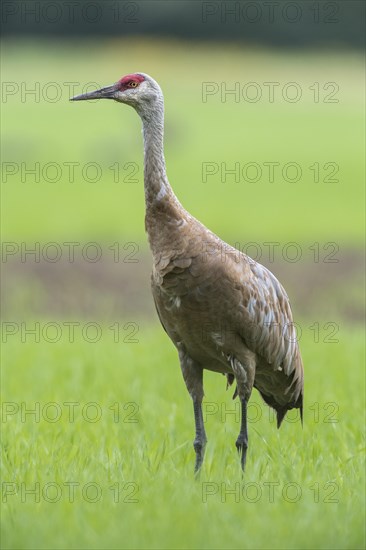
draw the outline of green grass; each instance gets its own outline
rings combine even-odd
[[[314,343],[308,329],[301,341],[306,371],[306,396],[304,429],[293,414],[278,432],[273,417],[254,390],[249,411],[250,446],[246,474],[242,480],[234,444],[239,425],[231,392],[225,392],[225,378],[209,372],[205,377],[205,415],[209,442],[200,481],[194,481],[193,420],[191,403],[183,383],[175,351],[160,328],[141,324],[137,343],[114,344],[111,331],[105,326],[101,340],[95,344],[85,342],[77,334],[73,345],[63,338],[57,343],[34,343],[31,336],[20,346],[18,336],[9,337],[4,348],[3,401],[18,404],[19,412],[3,417],[3,483],[17,483],[17,492],[7,496],[2,515],[3,548],[323,548],[364,548],[364,446],[362,422],[364,406],[364,375],[361,367],[363,355],[361,330],[344,331],[336,344]],[[32,408],[39,402],[39,419],[32,415],[22,416],[23,407]],[[75,482],[75,501],[70,503],[67,482]],[[34,487],[39,482],[40,500],[23,491]],[[66,402],[77,403],[73,423]],[[99,502],[89,502],[95,495],[95,486],[101,493]],[[91,402],[98,404],[99,418],[94,422],[96,411]],[[3,499],[6,490],[13,486],[3,485]],[[268,494],[272,482],[273,498]],[[58,496],[57,503],[47,502]],[[58,410],[48,403],[58,404]]]

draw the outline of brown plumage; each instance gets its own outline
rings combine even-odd
[[[224,242],[188,213],[177,200],[167,179],[163,149],[164,110],[162,93],[157,83],[146,74],[136,73],[125,77],[112,86],[72,98],[76,100],[108,98],[133,106],[143,120],[144,148],[144,174],[146,209],[146,228],[153,257],[152,292],[161,323],[177,349],[184,380],[193,401],[196,427],[194,446],[196,453],[195,472],[202,466],[206,438],[201,407],[203,396],[203,369],[225,374],[229,385],[236,382],[234,397],[238,395],[242,404],[242,422],[236,445],[241,455],[241,464],[244,469],[248,441],[246,411],[253,386],[259,391],[265,402],[276,410],[278,428],[287,411],[299,407],[302,416],[303,390],[303,367],[288,297],[283,287],[269,270]]]

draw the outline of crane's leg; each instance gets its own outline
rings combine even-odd
[[[193,444],[196,455],[195,467],[194,471],[197,474],[202,466],[207,439],[204,426],[202,411],[202,400],[193,399],[195,426],[196,433],[194,442]]]
[[[235,444],[240,456],[242,470],[244,471],[246,462],[246,457],[248,445],[247,414],[247,404],[249,400],[254,383],[255,371],[255,357],[249,350],[243,357],[241,361],[234,357],[230,357],[230,362],[237,384],[237,390],[241,403],[241,422],[240,431]]]
[[[202,466],[207,439],[204,426],[202,410],[203,390],[203,371],[202,367],[190,358],[187,354],[184,349],[179,349],[179,356],[183,377],[189,392],[193,401],[195,428],[195,439],[193,444],[196,455],[195,468],[195,474],[197,474]]]
[[[246,456],[248,445],[247,417],[247,402],[246,398],[241,398],[241,426],[239,434],[236,442],[236,446],[240,456],[242,469],[244,472],[246,461]]]

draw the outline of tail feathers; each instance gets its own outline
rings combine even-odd
[[[280,428],[281,425],[283,420],[286,415],[287,411],[295,407],[286,408],[288,407],[284,408],[276,408],[277,420],[277,428]],[[300,412],[301,427],[302,426],[303,428],[303,405],[301,400],[301,404],[300,404],[295,408],[299,408]]]
[[[288,411],[294,408],[300,408],[300,415],[301,423],[303,426],[303,397],[301,393],[296,402],[292,402],[283,406],[284,405],[280,405],[276,401],[273,396],[266,395],[260,392],[262,397],[266,403],[276,411],[277,419],[277,428],[281,428],[280,427]]]
[[[301,397],[301,404],[299,408],[300,408],[300,412],[301,424],[303,428],[303,406],[302,395]]]
[[[279,429],[286,414],[288,410],[287,408],[281,408],[276,410],[277,418],[277,428]]]

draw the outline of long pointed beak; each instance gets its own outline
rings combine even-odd
[[[118,90],[117,84],[113,84],[113,85],[102,88],[98,90],[93,91],[78,95],[71,98],[70,97],[70,101],[90,100],[99,99],[115,99],[115,95]]]

